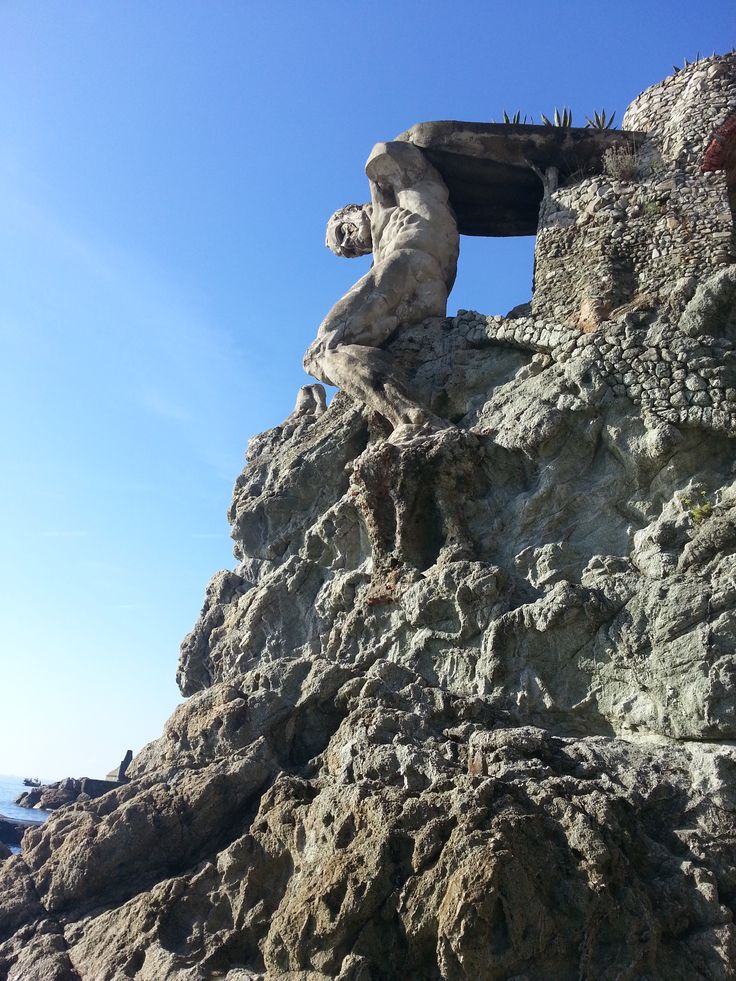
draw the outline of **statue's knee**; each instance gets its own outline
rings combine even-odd
[[[319,367],[321,360],[321,356],[323,348],[319,341],[315,341],[310,346],[305,353],[303,361],[303,365],[306,371],[311,374],[315,374],[314,369]]]
[[[330,349],[331,345],[323,338],[317,338],[308,349],[304,357],[303,365],[308,374],[328,384],[333,384],[329,376]]]

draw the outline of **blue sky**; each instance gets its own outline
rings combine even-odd
[[[180,697],[173,681],[179,642],[195,621],[209,576],[233,564],[225,513],[248,438],[286,417],[303,382],[301,357],[326,311],[362,273],[364,260],[338,261],[323,246],[325,220],[335,208],[368,195],[362,167],[372,145],[420,121],[444,118],[490,120],[517,109],[537,115],[568,104],[578,122],[595,109],[618,110],[687,57],[730,49],[736,41],[732,2],[517,3],[372,0],[250,3],[245,0],[87,0],[0,0],[0,398],[3,468],[0,497],[2,653],[0,681],[0,772],[45,776],[100,775],[155,736]],[[449,305],[502,313],[530,296],[532,239],[463,239],[458,281]]]

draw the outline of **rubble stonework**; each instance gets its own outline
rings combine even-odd
[[[590,175],[546,195],[538,241],[535,299],[504,318],[468,311],[402,324],[379,349],[419,404],[447,425],[394,444],[389,420],[343,391],[327,407],[321,386],[306,387],[284,423],[251,439],[229,513],[237,565],[210,580],[201,614],[182,645],[177,680],[186,699],[126,771],[130,781],[95,800],[61,807],[43,827],[25,832],[22,855],[0,858],[0,980],[5,981],[512,981],[736,981],[736,265],[729,260],[723,172],[699,173],[697,156],[730,103],[731,56],[693,65],[636,101],[644,160],[662,157],[661,169],[625,181]],[[455,189],[479,165],[468,146],[502,157],[503,127],[462,126]],[[519,176],[512,208],[498,211],[493,198],[475,226],[467,197],[464,228],[516,229],[534,190]],[[616,139],[542,133],[536,126],[533,144],[541,160],[583,144],[595,162]],[[452,123],[419,125],[439,166]],[[522,127],[514,127],[504,166],[521,165]],[[719,110],[701,109],[708,85],[717,83]]]
[[[594,333],[582,333],[569,327],[530,317],[506,318],[462,310],[453,324],[473,342],[489,341],[547,355],[550,362],[567,365],[581,380],[581,387],[598,398],[625,397],[638,406],[645,415],[674,425],[712,429],[730,436],[736,435],[736,329],[732,329],[731,336],[690,336],[669,322],[653,324],[649,308],[624,311],[617,319],[603,322]]]
[[[669,303],[673,317],[680,313],[688,299],[688,282],[697,283],[734,260],[734,219],[726,171],[702,171],[706,150],[716,129],[736,110],[736,54],[700,61],[646,91],[633,102],[623,120],[624,129],[647,132],[647,139],[639,149],[631,148],[627,164],[634,172],[621,177],[611,173],[585,176],[545,196],[541,207],[535,256],[535,278],[532,305],[535,316],[578,325],[585,302],[602,312],[590,326],[618,307],[631,302]]]
[[[696,175],[700,172],[704,155],[714,132],[736,109],[736,52],[725,55],[704,58],[682,69],[646,90],[631,103],[622,120],[622,128],[647,132],[663,160]]]

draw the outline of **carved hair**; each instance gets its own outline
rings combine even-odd
[[[325,245],[335,254],[343,257],[352,258],[367,254],[371,251],[372,247],[370,236],[370,220],[371,206],[367,204],[350,204],[336,211],[329,220],[327,224]]]

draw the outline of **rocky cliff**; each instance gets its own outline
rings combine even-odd
[[[282,425],[251,440],[230,512],[238,566],[212,578],[199,619],[182,647],[178,678],[186,700],[127,772],[132,781],[96,800],[63,808],[0,865],[0,976],[17,981],[142,979],[454,979],[727,979],[736,977],[736,272],[723,229],[730,212],[729,169],[702,173],[693,132],[701,126],[703,152],[736,105],[734,58],[701,61],[632,108],[650,113],[635,126],[651,135],[633,173],[584,175],[544,196],[534,305],[506,318],[466,312],[404,330],[386,347],[419,399],[455,428],[393,446],[383,420],[340,393],[327,409],[309,397]],[[689,114],[675,127],[667,85],[720,99],[718,112]],[[656,128],[665,115],[668,144]]]

